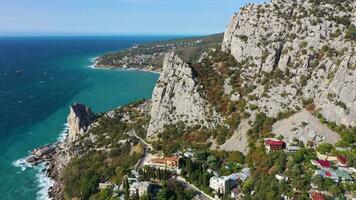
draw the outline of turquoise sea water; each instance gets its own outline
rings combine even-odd
[[[155,83],[158,78],[157,74],[133,71],[107,70],[94,69],[89,67],[93,62],[93,58],[105,52],[125,48],[137,43],[166,39],[172,38],[170,37],[57,37],[37,38],[0,38],[0,183],[0,200],[46,199],[46,190],[50,183],[41,171],[41,167],[29,167],[23,161],[30,151],[36,147],[57,141],[65,127],[66,117],[69,111],[68,106],[76,102],[84,103],[92,108],[96,112],[103,112],[127,103],[144,98],[150,98]]]

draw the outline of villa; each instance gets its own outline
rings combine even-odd
[[[335,182],[339,182],[339,180],[346,182],[349,182],[353,180],[353,179],[348,172],[341,170],[315,170],[315,175],[318,175],[324,178],[329,178],[335,181]]]
[[[284,149],[286,146],[285,142],[283,142],[283,141],[272,138],[266,138],[264,142],[266,150],[268,151],[266,152],[270,152]]]
[[[321,193],[319,192],[312,192],[310,195],[311,200],[326,200],[325,196]]]
[[[312,164],[322,169],[330,169],[331,167],[331,165],[329,161],[327,160],[323,160],[319,159],[317,160],[311,160],[311,164]]]
[[[150,160],[149,160],[144,164],[153,167],[165,169],[170,170],[178,170],[179,162],[179,157],[177,156],[173,156],[169,157],[154,157]]]

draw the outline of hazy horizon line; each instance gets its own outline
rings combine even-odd
[[[218,33],[106,33],[108,34],[102,33],[10,33],[6,33],[4,34],[0,33],[0,37],[105,37],[126,36],[203,36],[219,34],[223,33],[224,32],[220,32]]]

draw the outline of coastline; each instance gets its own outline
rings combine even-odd
[[[148,67],[143,68],[131,67],[121,67],[105,65],[99,65],[97,64],[98,61],[95,62],[97,63],[94,63],[91,67],[93,69],[97,69],[114,70],[119,70],[134,71],[149,72],[154,73],[160,75],[161,73],[160,71],[156,70],[149,69]]]
[[[102,55],[100,56],[98,56],[90,58],[90,60],[91,64],[88,67],[92,69],[112,70],[117,70],[134,71],[147,72],[154,73],[159,75],[162,73],[158,70],[153,70],[153,69],[146,66],[142,68],[134,67],[123,67],[108,65],[99,65],[99,60]]]
[[[59,175],[64,166],[67,165],[71,158],[69,154],[68,149],[70,145],[70,141],[68,141],[68,136],[70,127],[68,123],[65,123],[63,131],[59,134],[58,139],[55,143],[51,144],[55,147],[55,152],[48,160],[43,163],[43,167],[38,176],[45,176],[43,183],[49,183],[38,192],[43,196],[43,192],[46,188],[47,193],[46,199],[58,200],[63,199],[62,194],[62,190],[63,188],[61,184]],[[93,64],[89,66],[92,69],[114,70],[133,71],[145,72],[154,73],[159,75],[162,73],[159,71],[150,69],[147,67],[142,68],[128,67],[118,67],[114,66],[98,65],[98,59],[101,57],[95,57],[90,59],[92,63],[93,61]]]
[[[151,73],[127,73],[119,71],[108,72],[89,69],[89,65],[93,65],[93,59],[112,48],[120,48],[121,43],[117,45],[111,44],[105,47],[87,49],[89,45],[80,43],[80,46],[67,45],[65,49],[49,48],[49,54],[42,55],[42,47],[38,52],[34,51],[24,57],[29,61],[28,67],[35,70],[28,70],[26,75],[13,74],[20,80],[24,76],[29,80],[35,80],[33,85],[29,86],[29,94],[23,94],[17,91],[27,87],[25,81],[18,81],[16,88],[10,89],[3,85],[3,91],[10,91],[4,100],[9,107],[21,108],[21,111],[26,112],[26,116],[15,114],[19,110],[12,110],[6,120],[15,121],[21,118],[21,124],[17,124],[18,128],[9,127],[8,134],[3,138],[2,149],[3,160],[2,166],[5,183],[1,188],[2,194],[0,198],[6,200],[17,199],[48,199],[47,193],[47,182],[43,178],[48,168],[46,164],[35,166],[31,165],[26,161],[32,154],[33,149],[49,144],[55,144],[63,140],[66,136],[64,123],[67,116],[68,106],[74,102],[82,102],[92,105],[98,113],[109,111],[115,106],[127,104],[129,99],[150,98],[150,89],[155,82],[156,75]],[[22,50],[38,46],[37,39],[27,45],[18,47]],[[42,80],[52,84],[45,86],[36,80]],[[46,188],[46,197],[38,194]],[[10,58],[16,60],[22,54],[17,54]],[[10,73],[6,71],[4,81],[10,77]],[[114,93],[118,91],[126,94],[120,96]],[[3,120],[4,124],[15,125],[15,124]],[[129,91],[124,91],[125,88],[137,88]],[[52,40],[61,43],[62,39],[53,39]],[[7,110],[4,106],[4,115],[7,116]],[[27,119],[33,120],[33,123],[27,123]],[[96,103],[96,93],[100,102]],[[144,78],[137,81],[137,76]],[[113,82],[117,76],[119,81]],[[27,104],[19,104],[20,100]],[[140,88],[148,90],[141,92]],[[8,66],[15,66],[12,62]],[[38,94],[47,94],[43,96]],[[74,52],[73,54],[67,52]]]

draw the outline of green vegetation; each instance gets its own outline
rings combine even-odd
[[[199,91],[201,95],[207,99],[211,105],[213,105],[217,111],[227,116],[230,114],[228,109],[231,103],[228,95],[224,94],[224,82],[226,78],[233,74],[230,68],[236,67],[237,65],[235,58],[231,55],[223,52],[219,50],[208,53],[211,59],[204,59],[202,63],[194,63],[192,66],[197,75],[198,80],[200,85],[202,85],[202,89]],[[237,108],[230,108],[230,111],[232,111]]]
[[[164,131],[158,135],[159,140],[158,140],[153,143],[153,147],[158,151],[163,151],[166,155],[170,155],[174,153],[178,150],[190,147],[197,148],[206,148],[209,146],[207,141],[211,134],[206,128],[198,126],[192,127],[186,127],[182,122],[175,125],[170,125],[165,127]]]
[[[248,36],[244,35],[239,35],[235,36],[237,37],[246,43],[248,40]]]
[[[350,26],[349,27],[346,32],[346,38],[352,40],[354,40],[355,42],[356,38],[356,27],[352,25]]]
[[[180,183],[174,180],[170,180],[164,184],[162,189],[158,192],[157,196],[157,200],[188,200],[193,199],[194,195],[194,193],[192,190],[188,190],[183,187]],[[144,199],[146,198],[141,198]]]
[[[208,172],[208,169],[212,170],[222,175],[229,175],[238,172],[242,168],[244,161],[244,157],[242,153],[238,152],[234,152],[214,151],[200,150],[202,151],[196,151],[194,155],[194,159],[182,158],[180,162],[180,166],[182,170],[181,174],[191,183],[206,193],[213,196],[212,191],[209,187],[209,181],[213,174],[212,172]]]
[[[343,125],[338,126],[335,122],[330,122],[325,119],[320,113],[316,112],[315,114],[319,119],[322,123],[326,124],[330,129],[340,134],[341,138],[341,140],[336,144],[339,146],[347,147],[351,147],[355,144],[356,140],[356,127],[353,127],[349,128]]]
[[[125,174],[136,164],[143,152],[142,146],[138,144],[137,139],[129,137],[126,133],[131,130],[135,130],[135,126],[142,126],[147,123],[146,114],[138,109],[138,106],[143,104],[143,101],[139,101],[113,111],[112,116],[103,115],[96,121],[97,125],[91,128],[88,133],[81,137],[80,144],[74,147],[78,156],[74,157],[70,162],[63,170],[60,176],[64,186],[64,199],[71,199],[76,197],[85,200],[90,198],[97,199],[102,199],[106,196],[111,194],[110,191],[98,191],[99,181],[108,180],[113,183],[120,184]],[[126,121],[122,120],[123,115],[127,115],[130,120]],[[88,138],[89,136],[95,137],[95,142]]]
[[[130,155],[130,146],[131,145],[127,144],[118,149],[113,150],[109,153],[99,152],[94,151],[89,153],[82,157],[73,158],[70,163],[65,167],[61,176],[64,186],[64,195],[65,199],[71,199],[75,197],[78,197],[82,199],[89,199],[93,195],[98,192],[98,185],[100,180],[111,180],[115,183],[120,183],[125,173],[127,173],[132,166],[138,161],[140,154],[135,153]]]
[[[152,181],[158,180],[163,181],[167,181],[169,177],[170,177],[173,175],[171,171],[157,168],[145,166],[142,170],[142,167],[139,171],[141,181],[142,180],[147,181],[154,180]]]

